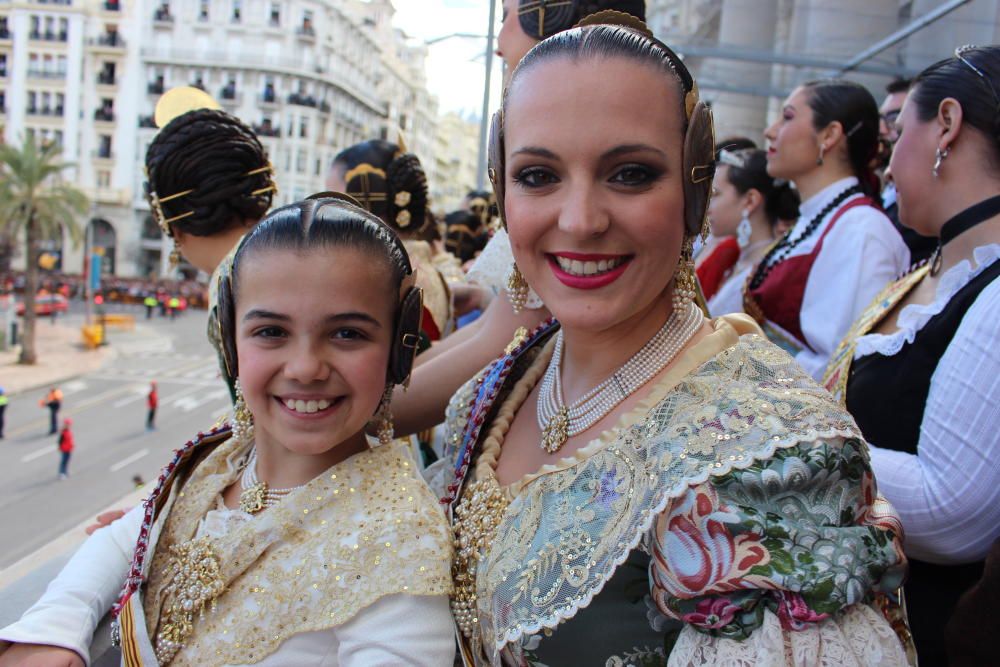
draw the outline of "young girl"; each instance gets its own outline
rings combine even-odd
[[[16,623],[0,631],[0,640],[16,643],[0,656],[1,665],[83,665],[94,626],[115,600],[116,628],[125,665],[450,665],[455,650],[449,607],[451,542],[444,517],[405,450],[393,443],[386,396],[409,376],[421,311],[419,288],[414,287],[409,260],[398,238],[374,216],[343,200],[322,198],[280,208],[246,236],[220,286],[220,325],[225,360],[238,396],[232,425],[194,438],[165,470],[148,501],[88,540],[36,605]]]

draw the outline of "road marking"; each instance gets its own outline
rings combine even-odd
[[[149,454],[149,450],[145,448],[109,467],[111,472],[116,472],[142,458]]]
[[[46,455],[57,451],[57,446],[53,444],[26,455],[21,458],[21,463],[26,463]]]
[[[174,402],[174,407],[186,412],[190,412],[222,398],[229,398],[229,393],[227,389],[220,389],[208,393],[202,396],[190,396],[181,398]]]
[[[167,397],[161,401],[161,406],[168,407],[179,402],[191,394],[204,389],[204,387],[200,385],[193,385],[195,386],[190,386]]]
[[[60,419],[67,417],[65,416],[75,415],[92,406],[124,393],[129,387],[119,387],[94,396],[89,399],[74,405],[69,409],[64,409],[60,411]],[[49,424],[49,418],[47,416],[35,420],[16,429],[11,432],[8,437],[20,435]]]
[[[69,394],[81,391],[89,386],[84,382],[79,380],[75,380],[67,383],[61,387],[63,394]]]
[[[143,398],[148,392],[148,388],[143,385],[134,385],[132,388],[134,395],[122,399],[114,403],[113,407],[117,409]]]

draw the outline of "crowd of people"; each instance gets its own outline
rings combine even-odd
[[[438,220],[430,214],[426,173],[402,141],[371,140],[344,149],[330,165],[326,192],[271,211],[276,186],[264,147],[246,124],[225,112],[185,104],[184,89],[166,93],[173,113],[147,151],[147,191],[155,217],[181,256],[210,276],[208,334],[233,399],[231,418],[181,446],[141,506],[107,517],[33,608],[1,633],[0,664],[84,664],[95,623],[109,609],[126,664],[538,665],[982,665],[994,660],[1000,538],[1000,280],[1000,47],[962,47],[908,81],[893,82],[881,107],[867,88],[845,79],[807,81],[791,92],[764,133],[764,148],[743,137],[715,141],[712,116],[683,60],[645,28],[643,0],[559,4],[506,0],[498,51],[508,66],[505,97],[489,136],[492,193],[471,192],[463,209]],[[148,399],[150,428],[157,405],[154,385]]]

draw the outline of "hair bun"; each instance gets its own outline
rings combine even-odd
[[[404,231],[416,231],[424,227],[427,221],[428,188],[426,174],[417,156],[411,153],[405,153],[393,159],[386,170],[388,206],[388,224]]]

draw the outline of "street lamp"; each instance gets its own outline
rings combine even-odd
[[[494,51],[493,46],[495,35],[496,0],[490,0],[490,10],[488,32],[485,36],[472,33],[453,33],[425,40],[424,44],[429,46],[453,38],[486,39],[485,56],[485,78],[480,126],[476,181],[478,190],[484,190],[487,158],[486,153],[487,136],[489,125],[489,107],[491,79]]]

